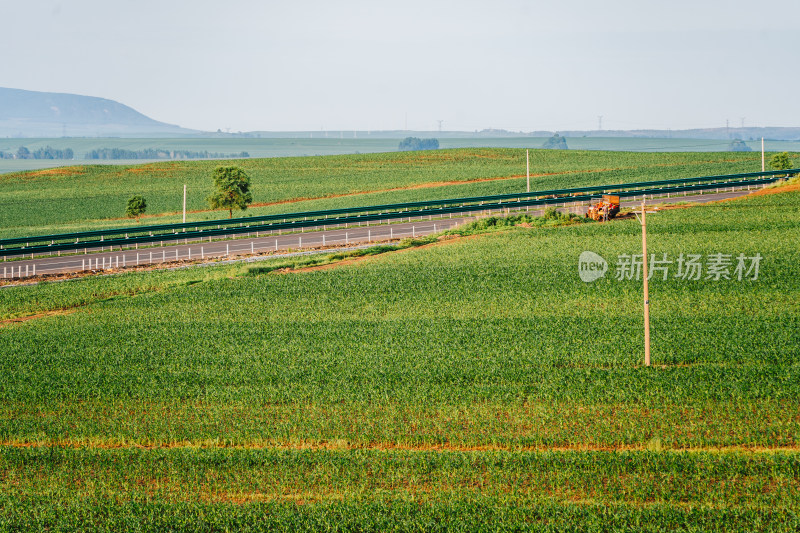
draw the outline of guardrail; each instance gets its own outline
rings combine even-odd
[[[506,209],[515,209],[573,202],[589,201],[601,194],[612,193],[623,197],[709,190],[717,188],[768,184],[789,173],[799,173],[800,169],[786,170],[663,180],[518,193],[404,203],[269,215],[231,219],[121,228],[83,232],[35,236],[0,240],[0,257],[4,257],[110,246],[133,246],[163,241],[180,241],[265,232],[302,230],[306,228],[366,223],[383,220],[389,221],[398,219]]]

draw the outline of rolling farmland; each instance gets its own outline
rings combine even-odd
[[[616,278],[615,261],[642,250],[637,220],[558,227],[501,228],[321,268],[289,271],[290,262],[129,274],[4,289],[0,295],[0,377],[0,528],[119,527],[134,523],[145,529],[187,529],[201,522],[210,529],[361,530],[439,530],[706,529],[791,531],[800,527],[800,313],[796,237],[800,232],[800,195],[791,191],[699,207],[663,211],[648,218],[650,252],[670,259],[674,275],[680,254],[732,256],[727,278],[705,272],[697,279],[658,276],[650,281],[654,367],[642,368],[641,280]],[[630,176],[649,165],[664,177],[691,170],[693,175],[752,169],[753,161],[728,162],[684,159],[675,166],[651,154],[620,154],[615,169],[632,157],[640,170],[597,171],[612,164],[587,156],[573,162],[582,180]],[[483,177],[517,172],[519,150],[490,164],[446,163],[436,171],[421,164],[395,175],[393,185],[423,183],[441,175]],[[586,284],[578,277],[578,256],[589,249],[612,263],[606,277]],[[759,276],[734,270],[739,255],[761,258]],[[381,174],[382,155],[364,163],[366,176]],[[540,170],[568,169],[570,161],[551,160]],[[327,163],[352,169],[358,158],[346,157]],[[288,184],[283,197],[306,195]],[[541,178],[558,185],[559,175]]]
[[[226,163],[241,166],[251,176],[254,205],[246,212],[254,215],[513,192],[525,190],[525,151],[520,149],[457,149],[426,152],[319,157],[234,160]],[[171,162],[129,166],[79,166],[4,175],[0,176],[0,238],[104,228],[131,224],[124,216],[125,205],[132,195],[139,194],[147,198],[148,212],[142,223],[164,223],[180,221],[183,185],[188,184],[189,221],[219,218],[225,213],[208,211],[206,199],[212,192],[211,172],[221,161]],[[532,190],[755,171],[760,170],[760,154],[730,152],[670,154],[535,150],[531,152]]]

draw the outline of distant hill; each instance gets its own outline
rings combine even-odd
[[[582,131],[565,131],[559,132],[566,137],[616,137],[667,138],[731,140],[736,139],[745,140],[758,140],[762,137],[773,140],[800,140],[800,127],[727,127],[716,128],[673,130],[604,130]]]
[[[173,138],[193,136],[220,138],[348,138],[401,139],[411,136],[428,137],[435,132],[427,131],[418,132],[405,130],[383,131],[257,131],[241,133],[203,132],[183,128],[154,120],[119,102],[102,98],[62,93],[40,92],[0,87],[0,137],[19,138],[100,137],[162,137]],[[650,138],[701,139],[756,141],[760,139],[793,141],[800,140],[800,127],[758,127],[736,128],[717,128],[673,130],[635,130],[541,131],[517,132],[491,128],[478,131],[440,131],[435,133],[438,138],[465,139],[537,137],[549,138],[557,133],[562,137]]]
[[[101,98],[61,93],[40,92],[6,88],[0,88],[0,137],[94,137],[98,136],[113,137],[139,137],[166,136],[175,137],[194,134],[198,132],[154,120],[119,102]]]
[[[388,130],[378,131],[371,130],[283,131],[258,131],[242,133],[209,133],[205,135],[216,137],[298,138],[363,139],[369,138],[378,139],[402,139],[409,136],[422,137],[429,137],[433,135],[441,139],[494,139],[531,137],[536,138],[549,138],[556,134],[566,138],[641,138],[664,139],[697,139],[730,141],[736,139],[747,141],[758,141],[763,137],[768,140],[777,140],[794,141],[800,140],[800,127],[762,127],[728,128],[718,128],[671,130],[578,130],[570,131],[560,130],[512,131],[501,129],[487,129],[475,131]]]

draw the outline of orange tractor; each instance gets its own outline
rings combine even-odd
[[[620,209],[620,200],[619,196],[613,195],[603,195],[600,200],[591,204],[586,215],[588,217],[596,221],[607,221],[615,217]]]

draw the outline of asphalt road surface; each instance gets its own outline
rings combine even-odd
[[[207,242],[192,241],[188,243],[120,250],[63,255],[37,256],[33,259],[6,261],[0,267],[2,278],[7,280],[86,271],[101,271],[153,264],[183,261],[197,261],[255,254],[295,252],[301,250],[344,247],[373,242],[388,242],[410,237],[421,236],[442,231],[476,219],[474,215],[448,218],[416,220],[389,224],[331,229],[279,235],[262,233],[259,237],[240,238]],[[690,196],[677,196],[649,199],[648,203],[689,202],[703,203],[745,195],[750,191],[743,190]],[[559,210],[584,214],[586,210],[586,204],[568,204]],[[621,203],[623,207],[632,207],[641,204],[641,198]],[[543,209],[530,209],[529,213],[535,216],[542,214]]]

